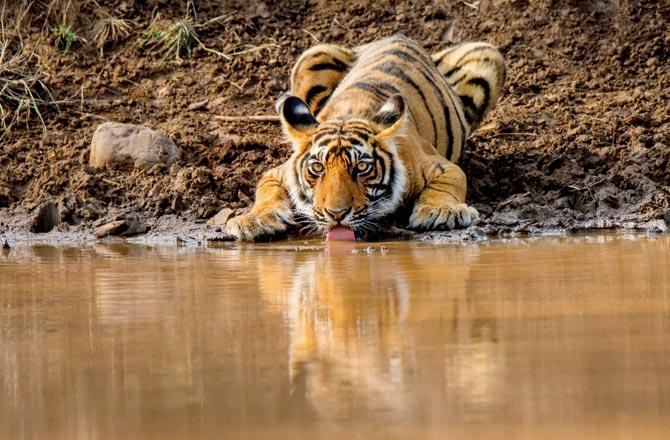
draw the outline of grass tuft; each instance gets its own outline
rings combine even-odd
[[[100,52],[100,56],[102,57],[104,53],[104,47],[109,44],[114,44],[122,40],[130,35],[131,28],[130,23],[128,20],[116,17],[101,9],[98,10],[100,17],[96,22],[93,31],[93,39]]]
[[[27,121],[32,117],[36,117],[46,131],[46,126],[40,109],[54,100],[45,82],[49,76],[40,67],[39,59],[35,53],[26,49],[22,44],[12,50],[8,41],[4,39],[0,41],[0,124],[3,128],[0,138],[1,140],[15,123],[23,118]]]
[[[67,54],[71,47],[73,43],[80,39],[76,32],[74,31],[72,27],[64,25],[62,22],[58,22],[50,28],[52,35],[53,42],[55,47],[62,49],[64,54]]]
[[[159,56],[163,59],[174,58],[181,61],[183,57],[190,57],[192,49],[199,40],[197,36],[194,19],[190,16],[185,16],[179,19],[170,21],[162,20],[157,16],[144,31],[142,35],[143,41],[143,45],[147,47],[149,53]]]

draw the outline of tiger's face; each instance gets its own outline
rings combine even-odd
[[[398,208],[405,188],[405,169],[397,154],[396,141],[397,130],[404,112],[404,101],[399,97],[383,107],[371,120],[359,119],[335,120],[318,123],[301,99],[289,96],[281,104],[282,108],[280,112],[285,131],[295,147],[292,164],[293,168],[290,189],[292,200],[306,228],[323,234],[339,224],[353,230],[356,235],[374,231],[376,227],[375,221],[392,213]]]

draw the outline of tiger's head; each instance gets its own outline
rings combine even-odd
[[[281,97],[277,105],[284,131],[294,148],[289,178],[291,198],[299,215],[319,232],[325,233],[339,224],[352,229],[357,236],[376,229],[375,221],[394,212],[400,204],[406,185],[406,169],[398,153],[398,140],[403,134],[407,118],[405,102],[399,94],[390,97],[370,119],[336,119],[319,122],[304,101],[294,96]]]

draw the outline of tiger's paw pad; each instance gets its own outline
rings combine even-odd
[[[271,214],[262,216],[258,216],[251,214],[244,214],[228,220],[223,232],[233,236],[238,240],[252,242],[258,239],[270,236],[287,230],[288,226],[288,222],[284,220],[277,214]]]
[[[479,218],[477,210],[463,203],[436,207],[417,204],[414,208],[411,216],[409,220],[409,228],[417,230],[439,230],[461,228],[469,227],[473,222]]]

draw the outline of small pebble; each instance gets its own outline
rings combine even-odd
[[[359,253],[359,250],[355,248],[350,251],[352,252],[350,253],[355,254]]]
[[[381,246],[380,250],[382,254],[387,254],[389,251],[389,249],[385,246]]]
[[[370,246],[368,248],[367,246],[366,252],[369,254],[371,254],[375,252],[377,250],[374,247]]]

